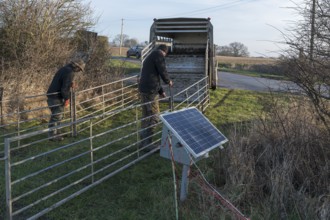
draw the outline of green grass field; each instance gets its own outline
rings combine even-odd
[[[127,170],[113,177],[58,208],[45,215],[44,219],[133,219],[175,219],[175,214],[173,180],[172,173],[171,162],[161,157],[157,154],[155,154]],[[215,91],[211,91],[211,103],[205,114],[214,125],[226,135],[227,131],[237,124],[247,122],[256,119],[262,110],[262,99],[268,96],[266,94],[240,90],[219,89]],[[191,193],[186,201],[179,206],[180,219],[213,219],[209,216],[214,216],[221,218],[227,215],[222,209],[211,209],[200,199],[198,194]],[[120,69],[125,74],[135,73],[140,71],[140,64],[117,60],[111,60],[110,66],[116,69]],[[4,177],[2,174],[0,177],[0,216],[4,215],[5,209],[5,194]],[[181,177],[181,166],[177,163],[177,175]],[[4,163],[0,160],[0,168],[4,171]],[[202,161],[203,166],[208,170],[207,166]]]
[[[106,181],[82,194],[81,195],[47,214],[42,219],[54,219],[58,220],[63,219],[132,219],[175,219],[174,192],[171,162],[167,159],[161,158],[157,153],[130,168],[118,174]],[[224,128],[228,129],[231,124],[243,121],[254,120],[262,108],[259,101],[265,96],[264,94],[245,91],[219,89],[211,92],[211,104],[207,110],[206,115],[211,121],[216,126],[220,129]],[[179,212],[181,219],[210,219],[210,215],[219,217],[227,215],[220,209],[208,209],[196,192],[192,191],[184,203],[179,203]],[[5,191],[3,175],[1,175],[1,206],[0,214],[4,214],[5,201],[4,200]],[[177,176],[181,177],[181,165],[176,164]],[[207,159],[205,162],[200,163],[208,170]],[[1,170],[4,170],[4,164],[1,162]],[[191,184],[191,188],[198,187]]]
[[[45,215],[44,219],[102,219],[129,220],[148,219],[152,220],[157,219],[175,219],[174,190],[171,163],[170,161],[160,157],[157,153],[125,171],[118,174],[106,181],[82,194],[76,198]],[[259,101],[266,95],[259,93],[234,90],[221,89],[211,92],[211,104],[207,110],[206,115],[214,125],[221,129],[225,124],[227,129],[230,124],[243,121],[254,120],[262,108]],[[213,207],[208,207],[198,193],[198,186],[190,184],[191,189],[197,188],[197,189],[189,191],[187,200],[183,203],[179,203],[179,210],[180,219],[219,219],[229,215],[221,209]],[[206,160],[200,163],[206,171],[211,163]],[[177,175],[181,177],[181,166],[176,163]]]

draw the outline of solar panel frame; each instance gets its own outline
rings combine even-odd
[[[226,137],[195,107],[187,108],[172,112],[165,113],[160,115],[160,118],[166,126],[180,142],[194,157],[194,158],[198,158],[204,155],[213,149],[220,146],[228,141]]]

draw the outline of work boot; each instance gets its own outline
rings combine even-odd
[[[49,142],[50,141],[60,141],[64,140],[63,136],[62,136],[60,131],[57,129],[52,129],[52,127],[53,127],[59,124],[60,123],[53,123],[52,125],[50,122],[48,127],[50,128],[50,129],[48,133]]]
[[[51,136],[49,139],[49,141],[55,141],[53,142],[62,141],[65,139],[61,136]]]

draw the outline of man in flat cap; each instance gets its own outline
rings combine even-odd
[[[51,128],[59,125],[63,117],[64,109],[65,107],[69,106],[70,92],[70,88],[75,86],[73,80],[76,73],[80,72],[84,72],[85,63],[82,59],[78,59],[72,61],[61,68],[56,72],[50,85],[47,92],[47,103],[50,110],[51,114],[48,126],[50,130],[49,131],[48,135],[51,141],[60,141],[64,139],[62,138],[56,129]]]

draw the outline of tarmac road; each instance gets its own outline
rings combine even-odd
[[[269,79],[265,78],[245,76],[243,75],[226,72],[218,71],[218,77],[217,86],[221,88],[235,89],[250,90],[260,92],[292,92],[298,94],[302,94],[304,93],[298,86],[293,83],[289,81]],[[138,63],[142,62],[138,59],[133,58],[117,57],[112,58],[117,59],[124,60],[128,62]]]
[[[298,92],[298,88],[292,83],[288,81],[275,80],[271,79],[256,77],[245,76],[243,75],[226,72],[224,72],[218,71],[218,79],[217,86],[219,87],[232,89],[236,89],[249,90],[261,92],[282,92],[290,90],[290,91],[294,91]]]

